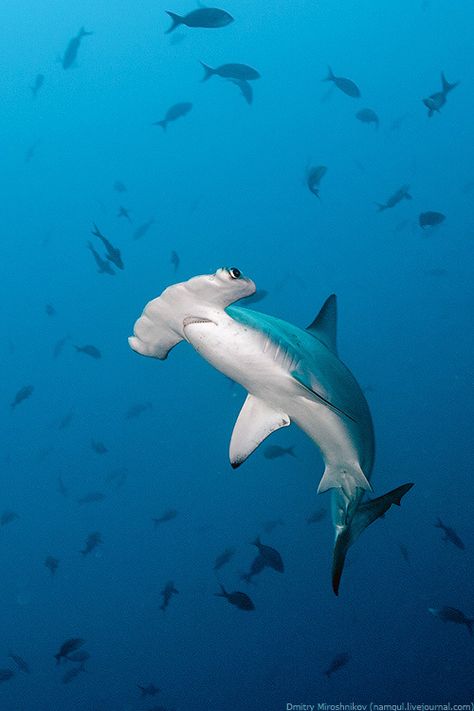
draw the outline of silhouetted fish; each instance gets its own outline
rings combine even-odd
[[[328,678],[336,671],[347,664],[350,660],[350,655],[346,651],[335,656],[331,662],[328,668],[324,673]]]
[[[180,16],[170,11],[166,11],[173,23],[165,33],[167,34],[173,31],[180,25],[185,25],[194,28],[218,28],[223,27],[231,23],[234,18],[228,12],[217,8],[203,7],[192,11],[184,16]]]
[[[443,541],[450,542],[458,548],[464,551],[465,547],[463,542],[454,529],[444,524],[438,516],[437,522],[434,525],[434,526],[443,530],[444,534]]]
[[[130,215],[130,210],[120,205],[117,215],[119,218],[123,217],[129,221],[130,222],[132,221]]]
[[[120,250],[112,245],[110,241],[103,235],[94,223],[94,229],[92,230],[92,234],[100,239],[104,245],[107,253],[106,258],[111,262],[118,268],[122,270],[124,269],[124,266]]]
[[[147,686],[143,686],[137,683],[137,687],[141,690],[141,695],[142,697],[149,696],[154,696],[158,693],[160,692],[160,688],[156,687],[153,683],[149,683]]]
[[[88,249],[90,250],[94,258],[98,268],[98,273],[106,273],[110,275],[115,275],[115,271],[112,268],[109,261],[102,258],[94,247],[90,241],[88,241],[87,244]]]
[[[155,222],[154,218],[150,218],[150,219],[141,225],[137,227],[133,234],[133,239],[135,240],[139,239],[144,236],[151,226]]]
[[[172,509],[164,512],[160,517],[152,519],[154,523],[155,528],[157,527],[156,526],[165,522],[172,520],[177,517],[178,513],[176,510]]]
[[[103,501],[106,497],[102,492],[94,491],[95,492],[90,492],[78,499],[78,503],[82,505],[83,504],[94,503]]]
[[[179,256],[176,251],[173,250],[171,254],[171,263],[173,264],[175,273],[179,269],[180,260]]]
[[[282,559],[280,554],[277,550],[270,546],[261,543],[259,535],[252,544],[258,548],[260,555],[265,559],[266,565],[272,568],[278,572],[284,572],[284,567]]]
[[[168,123],[175,121],[179,118],[186,115],[192,108],[192,103],[188,102],[182,102],[175,104],[168,109],[165,115],[164,119],[154,122],[153,125],[157,125],[161,126],[165,130],[166,130]]]
[[[7,656],[12,659],[15,663],[17,665],[18,669],[24,673],[31,673],[31,670],[27,662],[21,657],[11,652]]]
[[[62,65],[64,69],[70,68],[74,63],[76,59],[79,48],[83,37],[88,36],[94,34],[91,32],[86,32],[83,26],[77,35],[70,40],[65,51],[62,61]]]
[[[85,640],[81,638],[69,638],[61,645],[59,651],[53,656],[56,660],[57,664],[59,664],[62,658],[66,658],[67,656],[81,647],[85,642]]]
[[[146,402],[144,403],[138,403],[129,407],[125,415],[125,419],[132,419],[137,417],[146,411],[152,408],[152,402]]]
[[[31,396],[34,390],[34,386],[30,385],[27,385],[20,388],[17,392],[13,400],[10,404],[12,411],[17,405],[26,400]]]
[[[236,550],[235,548],[226,548],[222,553],[217,556],[213,568],[215,571],[220,569],[230,561],[235,554]]]
[[[103,542],[101,536],[100,532],[94,532],[89,534],[86,540],[85,547],[84,549],[80,551],[84,556],[90,554],[97,546]]]
[[[259,552],[252,562],[250,569],[248,573],[244,573],[240,575],[240,579],[250,583],[255,576],[262,572],[267,565],[266,560]]]
[[[315,166],[307,169],[306,176],[306,183],[311,193],[312,193],[319,198],[319,185],[321,180],[327,171],[327,166]]]
[[[36,98],[39,90],[43,85],[44,83],[44,75],[40,73],[36,76],[34,84],[30,87],[30,88],[32,92],[33,98]]]
[[[56,311],[54,307],[49,303],[47,305],[46,303],[45,310],[47,315],[52,316],[56,314]]]
[[[81,672],[85,671],[84,667],[81,665],[72,668],[68,670],[63,674],[62,678],[62,682],[63,684],[67,684],[69,683],[78,676]]]
[[[271,460],[287,455],[297,458],[294,452],[294,445],[285,448],[278,445],[267,445],[263,451],[264,457]]]
[[[108,452],[107,448],[101,441],[91,440],[91,446],[94,451],[99,454],[104,454]]]
[[[16,512],[9,510],[5,510],[0,516],[0,526],[4,526],[10,523],[19,518],[19,516]]]
[[[87,344],[88,345],[80,346],[74,345],[76,352],[85,354],[95,359],[99,359],[102,357],[99,349],[93,345]]]
[[[344,93],[349,96],[353,98],[357,98],[361,96],[358,86],[351,80],[347,78],[341,77],[336,77],[333,73],[330,66],[328,68],[328,76],[322,81],[331,81]]]
[[[446,98],[448,93],[458,86],[459,82],[449,83],[446,79],[443,72],[441,76],[442,87],[441,91],[437,92],[422,100],[423,104],[428,108],[428,116],[431,117],[435,112],[439,112],[441,108],[445,105],[447,99]]]
[[[442,213],[434,211],[428,211],[419,214],[419,223],[422,228],[430,226],[436,226],[442,223],[445,219],[445,215]]]
[[[378,207],[378,212],[383,211],[387,209],[392,208],[404,199],[410,200],[413,198],[409,193],[409,185],[404,185],[389,197],[385,204],[376,203]]]
[[[471,637],[473,634],[473,630],[472,626],[474,622],[474,618],[469,618],[460,610],[456,608],[446,606],[438,609],[434,608],[428,608],[431,614],[444,622],[452,622],[456,624],[462,624],[466,626]]]
[[[378,116],[375,111],[369,108],[364,108],[366,109],[362,109],[356,113],[356,118],[363,123],[374,123],[378,130],[379,124],[379,120]]]
[[[205,73],[202,81],[204,82],[214,75],[219,76],[225,79],[233,79],[247,81],[255,80],[261,77],[260,76],[259,72],[250,66],[245,64],[235,63],[224,64],[216,68],[212,68],[200,61]]]
[[[15,672],[13,670],[5,668],[1,668],[0,671],[0,683],[5,682],[9,680],[13,677],[15,676]]]
[[[56,558],[52,556],[47,556],[44,563],[45,567],[47,567],[50,571],[53,576],[56,572],[59,566],[59,560]]]
[[[227,599],[229,603],[235,606],[239,609],[246,611],[250,611],[255,609],[255,605],[247,594],[243,592],[239,591],[235,591],[228,593],[222,584],[220,584],[221,592],[214,593],[214,595],[219,597],[223,597]]]
[[[169,581],[165,586],[161,593],[162,597],[163,597],[163,601],[160,607],[161,610],[165,611],[169,604],[170,600],[172,596],[180,592],[175,588],[173,581]]]
[[[64,337],[58,340],[55,345],[53,349],[53,358],[57,358],[63,350],[65,343],[69,340],[70,336],[64,336]]]

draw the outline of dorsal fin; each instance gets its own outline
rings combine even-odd
[[[326,300],[314,320],[306,329],[310,333],[318,339],[337,355],[337,300],[335,294],[331,294]]]

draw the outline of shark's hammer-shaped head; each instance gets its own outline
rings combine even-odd
[[[225,267],[217,270],[214,274],[197,276],[187,281],[170,286],[158,297],[148,303],[134,327],[134,335],[129,338],[130,347],[140,354],[165,360],[172,347],[185,338],[184,327],[193,320],[212,320],[215,315],[236,301],[256,292],[254,281],[244,276],[237,267]]]

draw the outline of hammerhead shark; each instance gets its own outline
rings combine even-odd
[[[333,592],[337,595],[347,552],[365,528],[388,510],[392,504],[400,505],[401,499],[412,487],[412,483],[402,485],[382,496],[366,500],[366,493],[371,491],[370,479],[374,462],[374,432],[368,404],[355,378],[338,357],[336,343],[336,324],[337,308],[335,295],[329,296],[314,320],[305,330],[278,318],[232,304],[255,293],[256,285],[236,268],[219,268],[215,274],[198,276],[169,287],[158,297],[148,303],[134,327],[134,335],[129,338],[130,347],[140,354],[164,360],[172,348],[183,339],[189,342],[200,355],[218,370],[244,387],[249,392],[233,429],[229,451],[231,466],[236,469],[273,432],[293,422],[307,434],[321,451],[325,468],[317,493],[332,489],[332,505],[335,534],[332,575]]]

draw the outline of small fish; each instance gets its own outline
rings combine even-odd
[[[352,80],[342,77],[336,77],[333,73],[330,66],[328,68],[328,76],[322,81],[332,81],[335,85],[338,88],[344,93],[349,96],[353,98],[358,98],[361,96],[360,91],[358,87]]]
[[[160,517],[152,519],[154,523],[154,527],[156,528],[159,524],[170,521],[177,517],[178,513],[176,510],[171,509],[166,511],[160,516]]]
[[[247,104],[251,105],[253,102],[253,90],[251,86],[247,80],[230,78],[228,81],[236,85],[240,90],[242,95],[247,103]]]
[[[243,81],[251,81],[260,78],[259,72],[250,66],[245,64],[235,63],[224,64],[216,68],[212,68],[200,61],[205,73],[202,80],[203,82],[215,75],[227,79],[235,79]]]
[[[80,346],[74,345],[76,352],[85,354],[95,359],[99,359],[102,357],[101,353],[99,349],[93,345],[87,344],[88,345]]]
[[[447,542],[451,542],[455,546],[463,551],[465,549],[465,545],[454,529],[444,524],[438,516],[437,522],[434,525],[434,526],[443,530],[444,534],[443,540]]]
[[[46,303],[45,310],[46,314],[50,316],[54,316],[56,313],[56,311],[54,307],[49,303],[47,305]]]
[[[7,656],[12,659],[15,663],[20,671],[21,671],[28,674],[32,672],[27,662],[21,657],[11,652]]]
[[[252,582],[252,578],[262,572],[267,565],[266,560],[259,552],[254,559],[251,565],[250,569],[248,573],[244,573],[240,575],[240,579],[245,581],[248,583]]]
[[[90,653],[85,650],[80,650],[78,651],[73,653],[67,656],[68,661],[70,661],[76,663],[84,664],[86,661],[90,659]]]
[[[9,669],[1,668],[0,671],[0,682],[4,682],[10,680],[14,675],[15,677],[15,673],[13,670]]]
[[[103,501],[106,497],[102,492],[94,491],[95,492],[90,492],[77,500],[80,505],[85,504],[99,502]]]
[[[63,350],[64,346],[69,339],[69,336],[64,336],[64,337],[58,340],[55,345],[53,349],[53,358],[57,358]]]
[[[92,35],[94,33],[85,31],[84,27],[82,27],[77,35],[70,40],[66,48],[64,55],[62,59],[62,63],[63,69],[67,69],[71,67],[74,63],[76,59],[79,48],[83,37]]]
[[[19,518],[19,516],[16,512],[9,510],[5,510],[0,516],[0,526],[4,526],[10,523]]]
[[[404,544],[403,543],[399,543],[399,549],[402,556],[405,561],[409,564],[410,562],[410,558],[409,551],[408,547]]]
[[[74,413],[72,409],[71,411],[67,413],[61,418],[60,419],[57,426],[59,430],[61,430],[67,428],[71,423],[73,419],[74,415]]]
[[[67,656],[74,652],[82,646],[85,642],[85,640],[81,638],[69,638],[61,645],[58,652],[54,656],[57,664],[60,664],[62,658],[67,658]]]
[[[13,400],[10,405],[12,410],[18,405],[29,398],[30,398],[34,390],[34,386],[31,385],[27,385],[20,388],[17,392]]]
[[[434,211],[428,211],[419,214],[419,224],[423,229],[428,226],[432,227],[440,224],[445,221],[445,216],[443,213]]]
[[[152,402],[146,402],[144,403],[138,403],[129,407],[125,415],[125,419],[132,419],[137,417],[148,410],[152,408]]]
[[[180,260],[179,256],[176,251],[173,250],[171,254],[171,263],[173,264],[175,273],[179,269]]]
[[[121,193],[128,191],[125,185],[122,181],[118,180],[117,179],[114,183],[113,188],[116,192]]]
[[[137,227],[133,234],[133,240],[137,240],[144,236],[149,229],[154,223],[155,222],[154,218],[150,218],[150,219],[141,225]]]
[[[328,678],[336,671],[347,664],[350,660],[350,655],[344,652],[335,656],[331,662],[327,670],[324,671],[324,673]]]
[[[444,74],[442,71],[441,76],[442,87],[441,91],[437,92],[422,100],[423,104],[428,108],[428,116],[431,117],[435,112],[439,113],[441,108],[444,106],[447,100],[447,94],[459,85],[459,82],[449,83],[446,79]]]
[[[379,127],[379,118],[375,111],[369,108],[364,108],[366,109],[362,109],[356,113],[356,118],[363,123],[371,124],[370,123],[375,124],[377,130]]]
[[[101,441],[91,440],[91,446],[94,451],[99,454],[104,454],[108,452],[108,450],[104,444]]]
[[[156,687],[153,683],[149,683],[147,686],[143,686],[137,683],[137,687],[141,690],[141,695],[142,697],[149,696],[154,696],[158,693],[160,692],[160,688]]]
[[[267,445],[264,449],[263,453],[265,458],[272,460],[286,455],[289,455],[296,458],[294,451],[294,445],[285,448],[278,445]]]
[[[255,293],[249,296],[245,297],[245,305],[257,303],[261,301],[268,296],[268,291],[264,289],[257,289]]]
[[[324,508],[319,508],[310,515],[306,520],[307,524],[311,524],[320,522],[321,521],[325,518],[327,514],[327,510]]]
[[[86,540],[85,547],[84,549],[80,551],[83,556],[87,555],[91,553],[98,545],[103,543],[101,535],[99,532],[94,532],[89,534]]]
[[[169,122],[175,121],[179,118],[184,116],[190,112],[192,108],[192,103],[188,102],[181,102],[176,104],[175,104],[168,109],[165,115],[164,119],[154,122],[153,125],[158,125],[162,127],[166,131],[167,126]]]
[[[105,259],[105,260],[101,257],[90,241],[88,241],[87,244],[88,249],[90,250],[94,258],[98,268],[98,273],[105,273],[111,275],[115,275],[115,271],[112,268],[109,261]]]
[[[120,205],[117,215],[119,218],[123,217],[129,221],[130,222],[132,221],[130,215],[130,210]]]
[[[120,250],[112,245],[110,241],[101,233],[98,227],[94,224],[92,232],[93,235],[98,237],[103,243],[107,253],[106,258],[111,262],[119,269],[124,270],[124,264],[122,259]]]
[[[177,26],[184,25],[191,28],[218,28],[223,27],[233,22],[233,18],[229,13],[222,9],[207,7],[203,7],[194,10],[183,16],[178,15],[170,11],[166,11],[172,20],[172,24],[165,33],[168,34],[175,30]]]
[[[85,671],[83,665],[81,665],[72,668],[68,670],[63,674],[62,679],[62,683],[64,684],[68,684],[82,672]]]
[[[253,542],[252,545],[255,545],[258,549],[261,556],[265,559],[266,565],[272,568],[278,572],[284,573],[284,565],[280,554],[277,550],[270,546],[261,543],[259,535]]]
[[[230,561],[235,554],[236,550],[235,548],[226,548],[223,552],[216,557],[213,569],[216,571],[220,569]]]
[[[169,581],[165,586],[161,594],[163,598],[163,601],[160,607],[161,610],[165,611],[169,604],[171,598],[174,594],[178,594],[179,592],[175,587],[173,582]]]
[[[36,99],[37,95],[38,92],[43,85],[44,83],[44,75],[40,73],[36,77],[34,83],[30,88],[34,99]]]
[[[307,169],[306,176],[306,183],[310,192],[319,198],[319,185],[321,180],[327,172],[327,166],[315,166]]]
[[[409,185],[404,185],[389,197],[385,204],[377,203],[379,213],[387,209],[392,208],[404,199],[409,200],[413,199],[409,192]]]
[[[59,566],[59,560],[56,558],[52,556],[47,556],[44,563],[45,567],[47,567],[50,571],[53,576],[56,572]]]
[[[263,529],[266,533],[270,533],[276,528],[285,524],[285,522],[280,518],[278,519],[270,520],[264,523],[262,527]]]
[[[250,611],[255,609],[255,605],[247,594],[241,591],[227,592],[222,584],[220,584],[221,592],[215,593],[214,592],[214,596],[223,597],[227,599],[229,603],[233,605],[239,609],[246,611]]]
[[[446,606],[438,609],[434,608],[427,608],[431,614],[444,622],[452,622],[456,624],[465,624],[471,637],[473,634],[473,630],[472,626],[474,622],[474,618],[467,618],[465,614],[462,611],[452,607]]]

